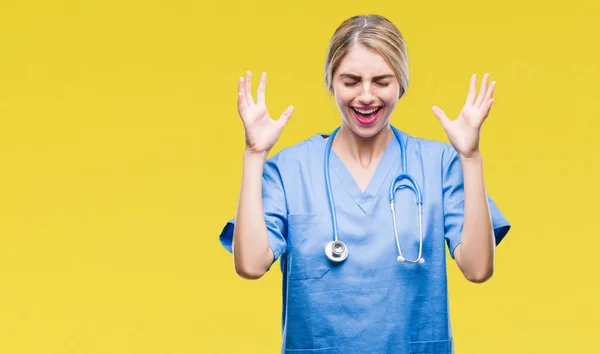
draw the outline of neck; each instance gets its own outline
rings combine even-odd
[[[337,154],[346,157],[359,164],[364,168],[368,168],[372,162],[378,161],[386,149],[393,135],[391,128],[387,126],[374,136],[368,138],[364,138],[357,135],[347,126],[343,125],[340,129],[333,143],[333,148]]]

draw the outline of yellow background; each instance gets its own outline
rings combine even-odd
[[[273,152],[320,132],[331,132],[341,121],[322,83],[322,67],[329,38],[341,21],[354,14],[379,13],[394,21],[406,37],[410,58],[411,82],[407,96],[400,101],[392,123],[411,134],[446,141],[443,130],[429,108],[436,103],[455,117],[465,99],[470,74],[489,72],[498,83],[494,108],[484,127],[482,141],[487,189],[514,227],[497,251],[497,270],[491,282],[475,286],[462,278],[452,260],[449,274],[452,318],[457,353],[600,353],[598,237],[598,118],[599,56],[597,44],[599,5],[595,0],[566,2],[528,1],[221,1],[6,1],[0,4],[0,354],[101,353],[276,353],[280,346],[281,276],[277,267],[258,282],[246,281],[235,276],[231,257],[219,244],[218,235],[225,222],[234,215],[240,183],[243,131],[236,109],[237,78],[247,70],[268,72],[267,104],[276,117],[291,103],[297,110]]]

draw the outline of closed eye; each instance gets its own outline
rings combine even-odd
[[[359,83],[356,81],[352,82],[344,82],[344,85],[347,87],[351,87],[356,85]],[[386,87],[390,85],[390,83],[386,82],[375,82],[375,84],[382,87]]]

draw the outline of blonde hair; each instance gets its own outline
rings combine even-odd
[[[382,56],[395,73],[396,77],[400,84],[400,98],[404,95],[408,87],[409,80],[408,59],[407,49],[402,34],[392,22],[382,16],[376,15],[363,15],[352,17],[346,20],[337,28],[332,37],[327,51],[324,72],[325,85],[331,94],[333,91],[333,77],[342,60],[349,51],[353,44],[358,43]]]

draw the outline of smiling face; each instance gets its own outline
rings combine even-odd
[[[382,56],[360,44],[355,42],[341,61],[333,76],[332,87],[336,102],[340,110],[344,124],[360,137],[367,138],[373,137],[389,124],[390,118],[400,96],[401,88],[395,73]]]

